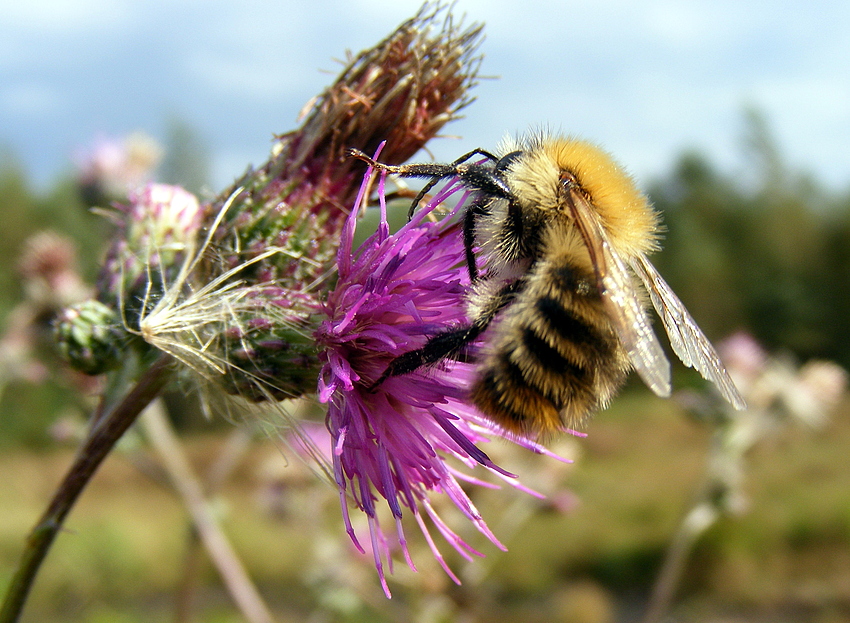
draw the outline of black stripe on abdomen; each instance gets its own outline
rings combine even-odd
[[[528,355],[537,361],[547,372],[560,376],[569,375],[581,380],[586,377],[587,371],[576,363],[569,360],[555,347],[538,334],[530,327],[524,327],[522,334],[523,345]]]
[[[540,315],[540,319],[546,323],[552,331],[566,341],[581,346],[587,346],[596,347],[605,342],[599,334],[596,329],[570,311],[557,299],[550,297],[542,297],[536,301],[536,310]]]

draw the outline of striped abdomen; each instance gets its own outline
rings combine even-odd
[[[486,351],[479,365],[477,380],[472,389],[472,400],[480,410],[506,429],[527,434],[550,433],[565,427],[576,427],[591,413],[605,406],[622,384],[630,367],[627,357],[606,316],[592,273],[568,257],[541,260],[527,278],[527,283],[490,332]]]

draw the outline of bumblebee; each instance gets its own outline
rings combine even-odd
[[[468,301],[469,326],[450,329],[430,337],[423,347],[394,358],[373,388],[390,378],[445,359],[463,357],[469,343],[482,337],[482,351],[476,355],[476,378],[469,397],[479,410],[507,431],[533,437],[580,426],[593,412],[606,407],[633,368],[658,396],[671,395],[670,364],[653,330],[646,310],[648,298],[660,317],[677,357],[715,385],[724,398],[739,410],[746,405],[707,338],[646,256],[659,248],[660,217],[632,180],[609,154],[587,141],[539,134],[504,145],[497,156],[479,148],[448,164],[384,165],[355,150],[351,154],[375,167],[403,177],[431,178],[411,205],[410,216],[426,193],[441,179],[456,178],[474,194],[463,216],[463,234],[467,265],[472,285]]]

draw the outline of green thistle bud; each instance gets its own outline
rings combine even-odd
[[[231,327],[224,332],[222,347],[227,354],[226,358],[229,364],[224,386],[228,393],[237,394],[256,402],[268,399],[280,400],[302,393],[314,391],[322,364],[319,359],[314,337],[311,332],[316,311],[309,299],[294,296],[288,292],[271,289],[253,299],[257,304],[253,319],[244,325]],[[279,296],[291,302],[298,301],[296,305],[287,306],[280,304]]]
[[[72,368],[89,375],[96,375],[117,368],[121,360],[122,352],[126,339],[120,320],[113,309],[94,299],[65,308],[56,318],[54,328],[59,352]]]

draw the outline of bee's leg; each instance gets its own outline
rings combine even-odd
[[[463,229],[463,238],[466,262],[471,283],[475,283],[478,279],[478,273],[475,252],[474,254],[475,236],[475,228],[477,216],[474,206],[470,206],[464,214]]]
[[[453,174],[458,175],[458,166],[476,155],[480,155],[497,163],[499,159],[488,151],[481,149],[475,149],[458,158],[447,165],[440,165],[451,169]],[[419,204],[429,191],[442,179],[450,175],[444,175],[442,176],[435,176],[422,188],[414,199],[409,209],[408,216],[408,221],[412,219],[414,213]],[[416,165],[407,165],[410,166],[418,166]]]
[[[442,179],[456,174],[457,165],[451,164],[430,163],[399,165],[390,165],[379,162],[370,157],[363,152],[353,148],[348,150],[347,154],[351,157],[361,160],[371,167],[404,177],[422,177]]]
[[[461,356],[465,347],[483,333],[496,316],[512,299],[524,282],[520,280],[506,285],[495,295],[470,326],[445,331],[432,336],[422,348],[407,352],[395,358],[388,366],[376,382],[369,386],[369,391],[373,391],[389,377],[410,373],[424,366],[432,364],[447,358],[456,359]]]
[[[495,162],[499,162],[499,158],[486,150],[479,148],[477,148],[461,156],[450,164],[456,167],[476,155],[480,155],[487,159]]]
[[[440,333],[432,337],[422,348],[405,353],[397,357],[391,362],[378,380],[369,387],[369,391],[373,391],[389,377],[410,373],[424,366],[435,363],[441,360],[459,355],[465,346],[476,338],[482,332],[473,325]]]
[[[500,161],[497,157],[484,149],[475,149],[448,164],[431,163],[399,165],[389,165],[378,162],[361,151],[353,148],[348,150],[348,155],[364,162],[370,166],[379,169],[404,177],[424,177],[431,178],[415,197],[409,209],[408,220],[412,218],[418,204],[439,180],[458,175],[466,182],[463,171],[459,170],[460,165],[476,155],[480,155],[495,162]],[[473,172],[471,177],[475,180],[488,175]],[[486,168],[476,165],[471,165],[466,171],[477,169],[487,170]],[[480,188],[481,182],[477,184],[473,182],[469,184],[474,188]]]
[[[481,196],[472,203],[467,209],[464,215],[463,228],[463,238],[465,253],[465,258],[471,283],[475,283],[479,277],[477,268],[476,257],[474,252],[475,240],[475,228],[478,217],[488,213],[486,197]]]

